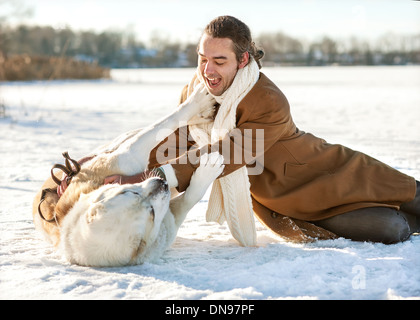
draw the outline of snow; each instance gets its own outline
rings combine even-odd
[[[66,151],[73,157],[78,158],[125,131],[144,126],[161,117],[177,104],[181,89],[194,73],[192,69],[161,69],[157,70],[112,70],[113,80],[1,83],[0,88],[0,102],[5,104],[8,117],[0,119],[0,299],[288,299],[385,299],[420,298],[420,236],[413,236],[406,242],[393,245],[374,244],[340,239],[304,244],[287,243],[257,223],[258,247],[242,248],[231,236],[227,226],[204,221],[209,193],[190,212],[173,245],[159,261],[137,266],[114,268],[91,268],[68,264],[34,229],[31,213],[32,200],[54,163],[63,162],[61,152]],[[420,66],[393,67],[266,68],[262,70],[283,90],[290,102],[294,119],[300,129],[322,137],[332,143],[340,143],[369,154],[420,180]]]

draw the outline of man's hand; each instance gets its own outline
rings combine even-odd
[[[111,175],[113,176],[109,176],[104,179],[104,185],[109,184],[122,184],[123,176],[119,175]]]
[[[130,184],[139,183],[144,181],[148,179],[149,177],[154,176],[153,171],[149,170],[147,170],[139,174],[131,176],[115,175],[109,176],[104,179],[104,184]]]

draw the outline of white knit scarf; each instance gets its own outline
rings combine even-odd
[[[255,246],[257,241],[250,189],[250,184],[246,167],[244,166],[230,174],[215,180],[213,184],[209,200],[206,216],[207,221],[213,221],[223,224],[226,220],[233,237],[243,246]],[[254,59],[250,58],[250,61],[245,68],[239,69],[230,88],[220,96],[213,96],[220,105],[218,112],[213,122],[201,125],[191,125],[189,128],[192,136],[197,144],[201,147],[211,143],[214,143],[224,138],[227,133],[236,127],[236,110],[238,105],[241,101],[253,87],[259,78],[259,69],[257,64]],[[196,85],[204,81],[201,76],[198,68],[196,74],[190,84],[187,92],[190,94]]]

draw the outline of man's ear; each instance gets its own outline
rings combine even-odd
[[[241,60],[238,66],[238,69],[242,69],[243,68],[248,64],[249,60],[249,52],[245,52],[242,56]]]

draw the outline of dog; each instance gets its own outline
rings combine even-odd
[[[152,175],[142,182],[133,184],[104,184],[104,178],[113,175],[134,175],[147,169],[150,151],[160,142],[156,137],[162,132],[168,135],[177,129],[179,124],[188,120],[188,124],[209,121],[214,113],[214,101],[203,86],[199,86],[192,95],[171,114],[154,124],[142,130],[135,130],[122,135],[109,144],[96,150],[95,155],[81,165],[65,153],[66,165],[55,165],[67,173],[61,179],[68,179],[68,186],[60,198],[57,192],[57,185],[62,181],[55,177],[52,169],[52,177],[46,181],[34,200],[33,209],[34,224],[56,248],[62,251],[66,259],[71,263],[85,266],[100,267],[110,267],[139,264],[157,259],[172,243],[176,237],[177,232],[188,212],[204,195],[208,187],[223,171],[223,157],[218,153],[204,154],[200,156],[200,164],[191,178],[190,184],[185,192],[171,197],[171,191],[166,181],[159,176]]]

